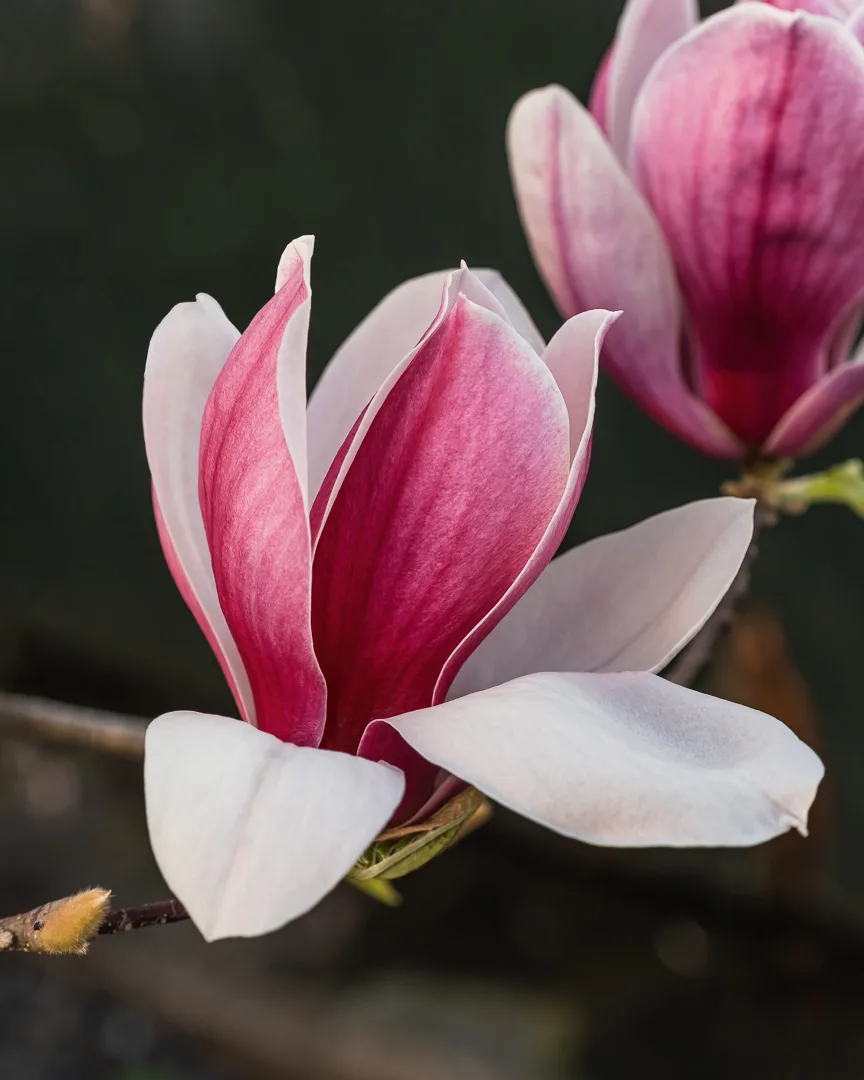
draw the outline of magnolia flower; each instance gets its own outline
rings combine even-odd
[[[305,352],[310,309],[310,238],[289,245],[279,267],[276,294],[241,336],[209,296],[174,308],[152,337],[145,378],[144,423],[159,534],[174,578],[220,661],[244,721],[184,712],[159,717],[148,728],[145,773],[148,820],[158,866],[207,939],[268,932],[309,909],[341,879],[385,825],[424,819],[464,782],[562,834],[605,845],[750,845],[804,823],[822,771],[819,759],[776,719],[669,684],[653,674],[698,630],[732,581],[752,535],[752,504],[717,498],[675,510],[551,560],[573,515],[588,469],[597,357],[613,314],[596,310],[575,316],[546,347],[523,307],[498,275],[465,270],[412,280],[391,293],[339,348],[305,410]]]
[[[508,142],[512,174],[521,215],[538,266],[563,315],[570,316],[585,306],[619,306],[626,313],[604,349],[604,363],[619,385],[669,431],[704,452],[723,458],[741,458],[754,451],[775,457],[798,456],[823,445],[864,398],[864,351],[853,349],[864,308],[864,53],[864,7],[849,0],[805,0],[739,4],[698,24],[697,0],[629,0],[592,94],[591,115],[566,91],[557,85],[531,92],[516,104],[509,123]]]

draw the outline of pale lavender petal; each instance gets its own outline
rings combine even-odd
[[[611,55],[606,92],[606,128],[610,142],[622,162],[628,162],[631,119],[635,102],[646,78],[652,67],[667,49],[697,25],[699,21],[697,0],[628,0],[621,17]]]
[[[172,892],[182,901],[207,941],[228,937],[249,937],[269,933],[312,908],[341,880],[388,821],[402,795],[404,779],[397,769],[348,755],[294,746],[236,720],[186,712],[163,715],[151,723],[146,735],[145,786],[148,825],[156,861]]]
[[[425,757],[477,787],[494,800],[566,836],[605,846],[752,846],[794,828],[806,833],[807,814],[824,771],[819,758],[784,725],[763,713],[688,690],[649,673],[625,674],[537,674],[432,708],[386,721]]]
[[[166,559],[175,582],[217,656],[244,718],[255,722],[254,701],[244,666],[220,606],[198,497],[199,477],[199,447],[204,410],[209,394],[240,335],[215,300],[202,294],[195,303],[178,304],[156,329],[151,342],[144,376],[143,417],[145,446],[152,479],[156,522]]]
[[[451,689],[451,698],[482,690],[523,675],[550,670],[600,671],[658,671],[700,630],[735,579],[753,533],[753,501],[721,497],[698,502],[654,516],[633,527],[583,544],[554,560],[515,607],[466,661]]]

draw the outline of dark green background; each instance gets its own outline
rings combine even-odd
[[[512,200],[503,147],[505,118],[516,97],[532,87],[558,80],[584,98],[622,6],[610,0],[466,0],[296,3],[291,0],[0,0],[0,297],[3,384],[0,396],[0,680],[6,687],[150,715],[173,707],[232,708],[216,663],[170,580],[154,533],[140,421],[141,380],[150,333],[170,307],[202,290],[212,293],[241,327],[270,295],[277,258],[288,240],[307,231],[317,234],[310,375],[313,382],[334,348],[384,293],[407,277],[459,262],[500,268],[548,334],[559,324],[530,260]],[[783,615],[795,658],[817,697],[835,789],[838,850],[833,869],[846,901],[863,906],[864,728],[860,695],[864,626],[864,522],[841,510],[825,509],[783,523],[764,540],[753,591]],[[572,534],[581,540],[717,490],[730,470],[690,452],[647,420],[604,379],[601,386],[591,474]],[[406,888],[437,911],[459,866],[509,858],[509,838],[491,829],[490,839],[437,863]],[[723,1054],[761,1078],[800,1074],[757,1066],[763,1013],[753,1011],[750,1047],[735,1057],[733,1035],[700,1052],[725,1077]],[[638,1012],[672,1060],[688,1058],[687,990],[664,1019]],[[421,904],[379,932],[398,951],[441,954],[437,938],[423,939]],[[602,995],[606,968],[626,985],[635,960],[625,927],[621,946],[598,941],[593,995]],[[864,447],[864,418],[857,418],[812,466],[859,455]],[[525,977],[497,955],[497,929],[485,962],[505,980]],[[773,1017],[778,1045],[796,1016],[797,1000]],[[77,864],[104,874],[94,853],[68,842]],[[742,977],[727,999],[761,994],[758,978]],[[711,1022],[715,990],[707,985],[692,1007]],[[644,1075],[694,1076],[686,1065],[652,1071],[646,1057]],[[458,909],[451,925],[471,928],[470,912]],[[633,1076],[632,1064],[596,1075]],[[492,881],[488,911],[501,899]],[[532,905],[536,880],[523,878]],[[693,1053],[705,1042],[695,1025]],[[543,896],[557,896],[554,874]],[[589,945],[571,942],[578,958]]]

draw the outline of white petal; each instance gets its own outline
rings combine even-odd
[[[718,498],[693,503],[655,516],[628,529],[592,540],[554,559],[532,587],[468,659],[451,688],[450,697],[472,693],[532,672],[556,670],[597,671],[658,671],[702,628],[730,586],[750,545],[753,529],[753,500]]]
[[[643,83],[654,64],[667,49],[697,25],[699,21],[697,0],[629,0],[620,20],[610,62],[607,93],[606,125],[611,143],[622,162],[627,163],[631,120],[635,102]]]
[[[405,282],[389,293],[356,328],[335,353],[315,386],[308,403],[309,481],[312,494],[317,492],[339,448],[360,414],[398,364],[413,350],[441,309],[443,289],[449,277],[459,278],[458,271],[448,270],[431,273]],[[472,272],[492,295],[501,314],[506,314],[515,328],[539,354],[544,349],[543,340],[518,297],[495,270],[481,269]]]
[[[310,503],[308,482],[306,394],[306,357],[311,308],[311,261],[314,248],[314,236],[305,235],[288,244],[280,260],[277,275],[277,290],[293,279],[296,284],[299,276],[305,289],[305,298],[287,322],[280,347],[277,362],[277,380],[280,416],[288,447],[308,513]]]
[[[500,803],[568,837],[606,846],[753,846],[795,827],[805,833],[808,811],[824,771],[819,758],[784,725],[765,714],[680,687],[652,674],[545,674],[529,676],[500,687],[387,721],[423,756],[470,783]]]
[[[177,305],[158,326],[152,338],[146,362],[143,399],[143,420],[145,444],[161,526],[174,555],[166,544],[166,556],[179,587],[221,659],[229,681],[248,719],[254,719],[254,706],[246,673],[219,604],[199,502],[198,485],[199,450],[203,413],[209,394],[228,356],[240,335],[213,298],[201,294],[196,302]]]
[[[248,937],[268,933],[309,910],[336,885],[388,821],[403,795],[404,776],[391,767],[344,754],[289,745],[238,720],[185,712],[160,716],[147,728],[145,764],[145,790],[149,831],[156,860],[169,886],[188,909],[195,924],[208,941],[233,936]]]
[[[521,300],[499,272],[487,269],[479,269],[472,272],[500,303],[513,327],[527,342],[537,354],[542,356],[546,347],[546,343]]]

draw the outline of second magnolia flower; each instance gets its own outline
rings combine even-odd
[[[736,574],[752,534],[752,503],[725,498],[693,504],[552,559],[575,510],[588,470],[598,353],[614,314],[593,310],[570,319],[547,347],[513,293],[495,273],[459,271],[412,280],[390,294],[337,352],[306,408],[305,359],[310,307],[310,238],[289,245],[280,264],[276,294],[241,336],[210,297],[174,308],[153,336],[145,378],[144,426],[161,542],[176,582],[220,660],[244,721],[190,713],[163,715],[148,729],[145,771],[148,822],[159,867],[207,938],[264,933],[309,909],[344,876],[383,827],[427,816],[463,782],[565,835],[608,845],[749,845],[804,824],[823,769],[817,757],[780,723],[763,714],[675,686],[654,675],[703,624]]]
[[[696,0],[628,0],[612,48],[596,80],[589,113],[564,88],[553,86],[526,94],[513,110],[507,139],[519,210],[539,268],[563,315],[600,305],[624,309],[625,317],[610,336],[604,359],[612,376],[654,418],[689,444],[718,457],[744,458],[755,450],[772,457],[797,457],[825,443],[864,398],[864,350],[854,348],[864,312],[864,52],[864,4],[845,0],[789,0],[780,4],[742,2],[700,23]]]

